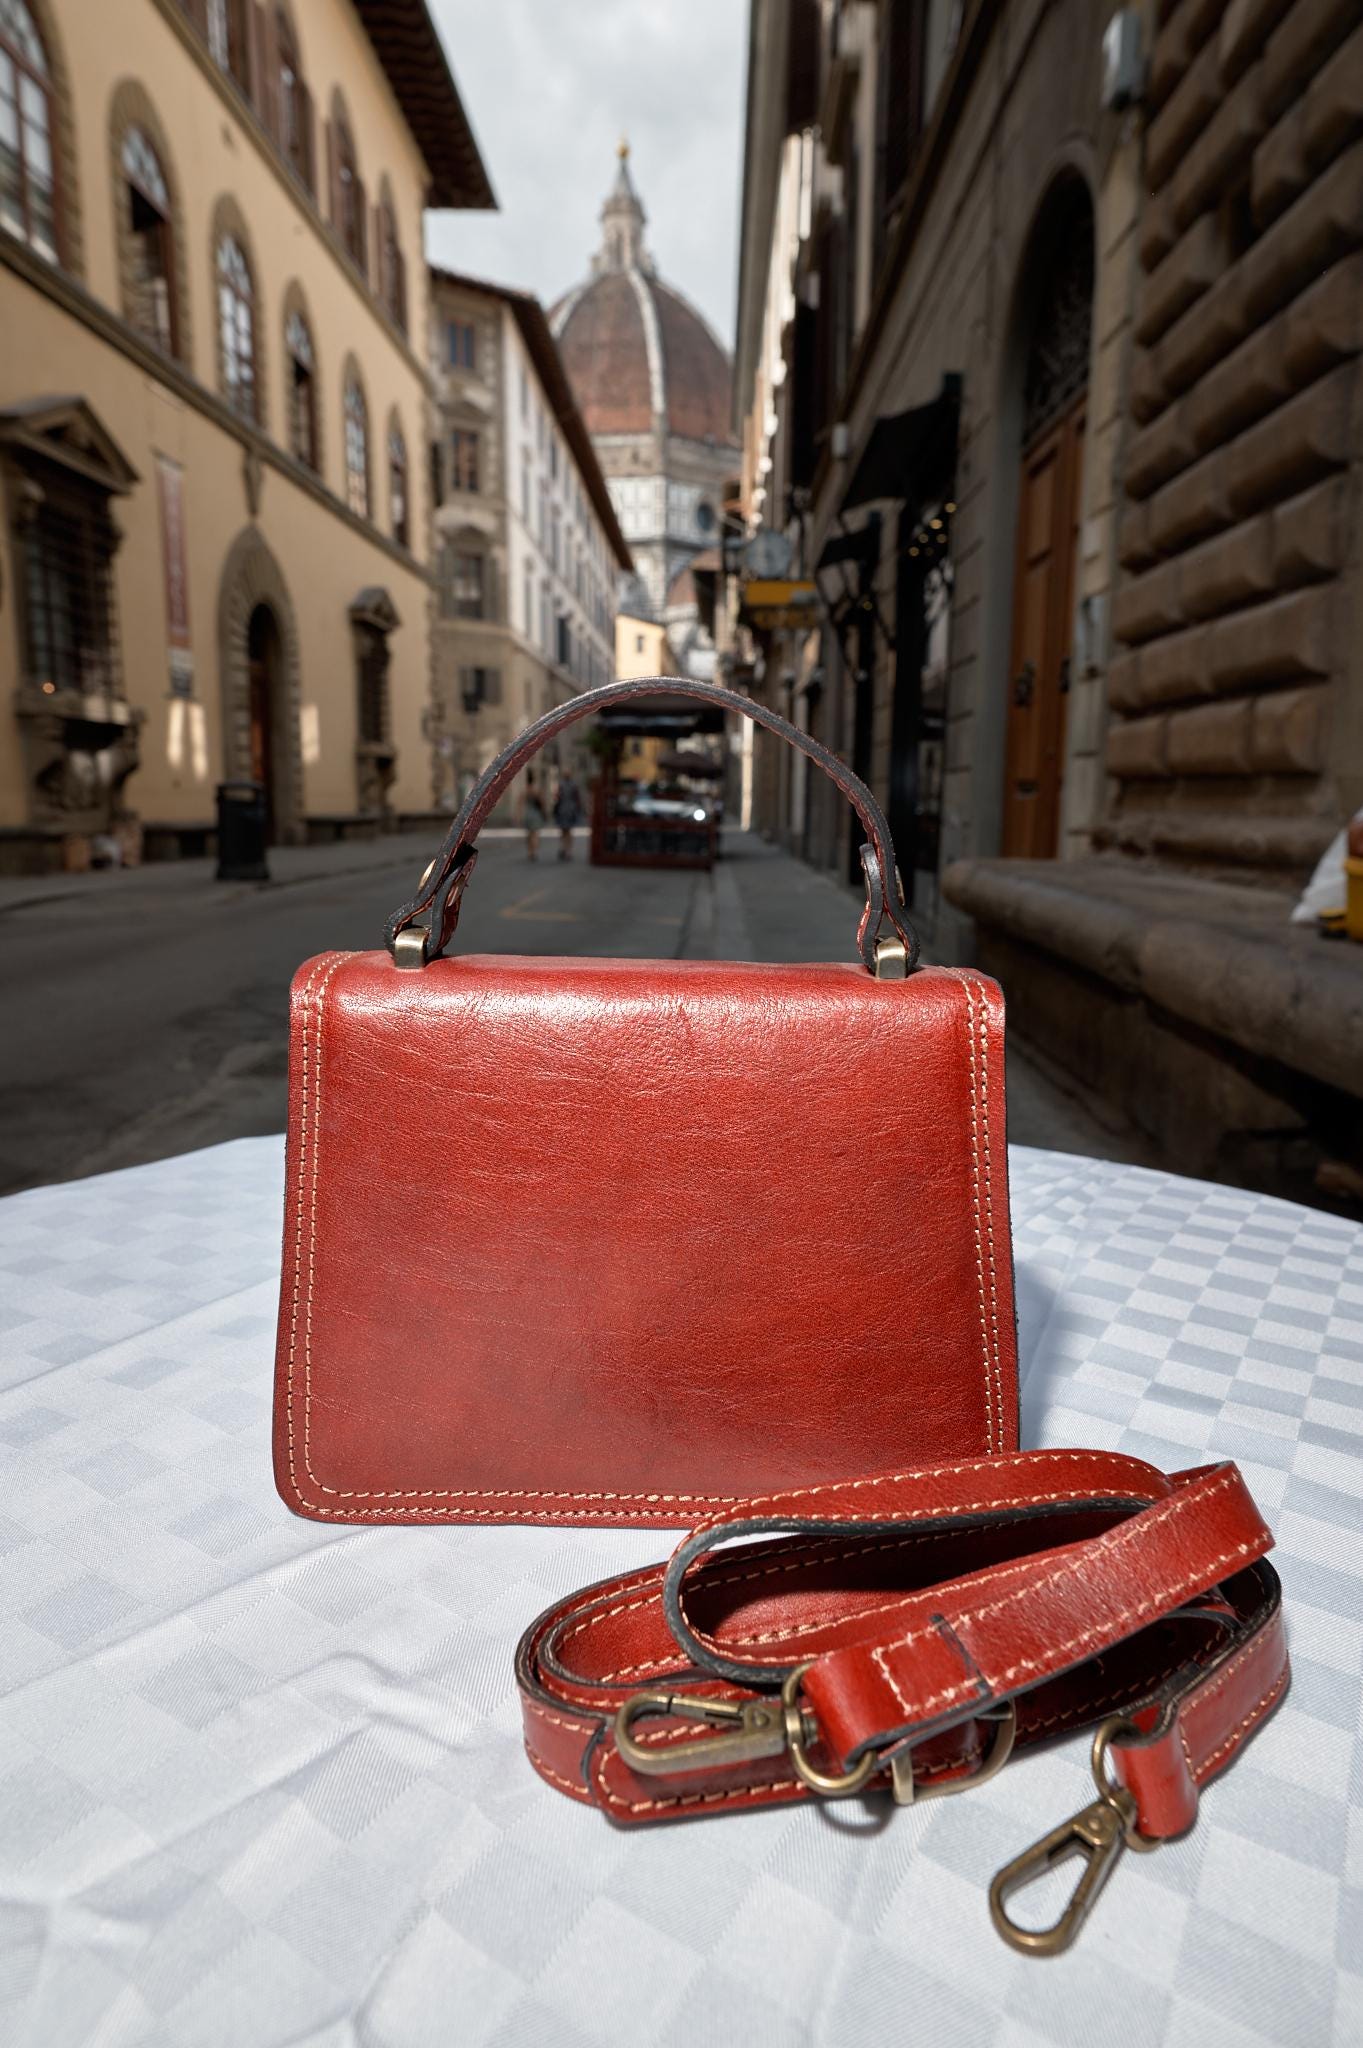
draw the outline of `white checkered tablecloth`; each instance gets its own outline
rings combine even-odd
[[[984,1893],[992,1870],[1089,1797],[1084,1741],[1020,1761],[987,1788],[918,1809],[805,1808],[625,1834],[543,1787],[521,1755],[511,1653],[524,1622],[580,1582],[665,1553],[666,1536],[537,1528],[339,1530],[294,1519],[273,1494],[267,1443],[281,1187],[281,1141],[266,1138],[0,1202],[0,2039],[10,2048],[151,2048],[614,2043],[773,2048],[786,2044],[1059,2044],[1064,2048],[1363,2042],[1363,1516],[1363,1231],[1341,1220],[1232,1190],[1058,1154],[1013,1154],[1026,1442],[1109,1446],[1173,1466],[1233,1455],[1278,1533],[1296,1670],[1290,1699],[1227,1777],[1208,1791],[1196,1830],[1152,1857],[1125,1857],[1074,1952],[1047,1963],[1014,1956],[991,1932]]]

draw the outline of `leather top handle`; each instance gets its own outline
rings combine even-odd
[[[876,972],[876,940],[886,919],[904,945],[906,975],[918,965],[920,942],[902,907],[902,892],[888,823],[870,790],[850,768],[812,737],[763,704],[717,685],[674,677],[658,676],[614,682],[576,695],[538,718],[488,767],[472,787],[413,898],[395,913],[385,928],[385,943],[400,965],[423,966],[439,958],[457,926],[460,901],[476,861],[476,836],[507,787],[550,738],[607,705],[653,696],[685,696],[749,718],[800,750],[827,774],[852,805],[868,839],[859,851],[867,888],[867,903],[857,931],[857,946],[868,973]]]

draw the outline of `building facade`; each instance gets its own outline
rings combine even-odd
[[[435,269],[431,274],[432,359],[439,429],[430,451],[436,501],[433,800],[439,808],[456,808],[472,782],[525,725],[573,693],[611,680],[615,650],[617,585],[633,564],[608,491],[539,301],[528,294]],[[553,745],[547,765],[577,766],[582,734],[574,729]]]
[[[601,211],[602,239],[588,279],[568,292],[550,312],[552,329],[605,476],[652,615],[667,624],[673,645],[690,653],[689,673],[709,674],[714,662],[707,640],[695,631],[695,593],[686,584],[687,567],[697,554],[715,544],[727,485],[738,469],[731,423],[731,367],[728,353],[696,309],[662,281],[644,240],[645,212],[629,174],[627,145],[621,144],[616,178]]]
[[[911,907],[940,958],[978,958],[1005,980],[1013,1029],[1085,1092],[1140,1128],[1177,1164],[1331,1199],[1360,1178],[1363,1000],[1357,963],[1287,920],[1311,866],[1363,796],[1358,350],[1363,342],[1363,33],[1350,0],[1158,0],[1114,14],[1109,1],[754,0],[745,175],[737,375],[746,528],[779,533],[816,609],[810,630],[769,630],[730,584],[734,671],[847,756],[885,802]],[[852,880],[856,853],[845,811],[758,738],[753,801],[763,829]]]
[[[236,0],[9,0],[0,12],[0,105],[13,125],[0,155],[0,678],[8,738],[0,748],[0,860],[13,867],[76,862],[112,839],[129,856],[203,849],[219,780],[252,779],[264,786],[272,836],[282,841],[376,827],[404,811],[428,809],[429,574],[423,206],[489,206],[492,195],[443,52],[422,0],[285,0],[263,7]]]

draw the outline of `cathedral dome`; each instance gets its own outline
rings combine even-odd
[[[588,280],[564,296],[551,310],[550,321],[577,402],[592,436],[648,431],[661,419],[668,432],[694,441],[732,442],[730,357],[704,319],[681,295],[661,282],[643,245],[644,211],[629,175],[626,148],[622,145],[616,180],[602,210],[603,242]]]

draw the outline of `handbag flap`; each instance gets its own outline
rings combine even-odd
[[[276,1401],[276,1474],[289,1505],[322,1518],[686,1522],[736,1496],[930,1459],[998,1451],[1016,1444],[1015,1340],[1006,1187],[1002,996],[986,977],[941,967],[882,982],[851,965],[776,966],[686,961],[457,957],[408,974],[379,953],[321,955],[293,983],[284,1263]]]

